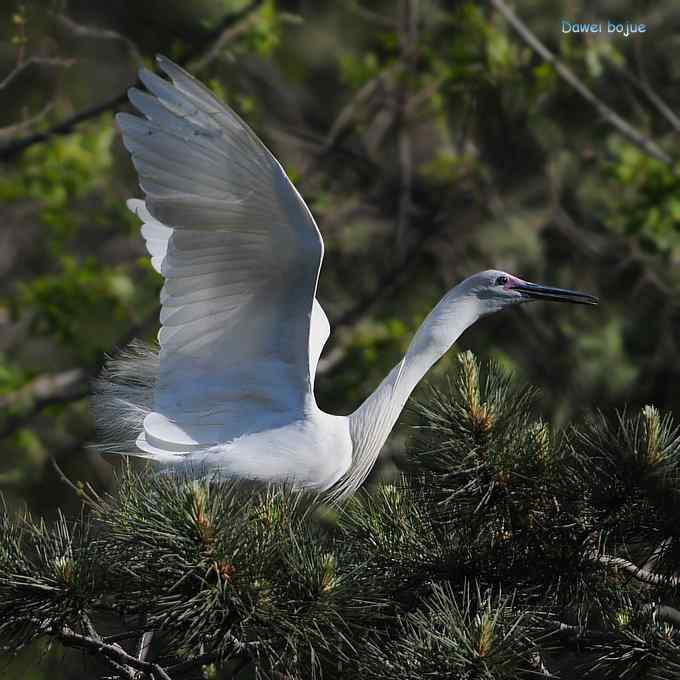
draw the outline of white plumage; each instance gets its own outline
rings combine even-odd
[[[465,280],[438,304],[416,335],[407,354],[371,397],[350,416],[333,416],[318,410],[313,391],[317,362],[331,331],[328,319],[315,297],[324,241],[308,209],[281,166],[246,124],[190,75],[161,56],[157,62],[173,83],[144,70],[139,75],[151,95],[132,88],[129,99],[145,118],[120,113],[116,118],[138,174],[145,200],[131,199],[127,205],[142,221],[142,231],[154,268],[164,276],[158,352],[137,346],[109,365],[98,385],[95,411],[110,442],[103,450],[148,457],[170,469],[195,468],[234,477],[287,481],[321,490],[332,488],[336,499],[352,493],[366,477],[414,386],[463,330],[483,314],[529,298],[519,285],[527,283],[501,272],[488,271]],[[515,283],[498,287],[499,276]]]

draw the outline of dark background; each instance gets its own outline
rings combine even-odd
[[[317,399],[323,409],[344,414],[354,409],[402,355],[415,328],[446,290],[473,272],[491,267],[508,270],[526,279],[593,292],[604,300],[598,309],[535,304],[487,318],[465,334],[456,346],[492,359],[542,390],[544,417],[559,428],[597,407],[605,412],[652,403],[663,410],[680,411],[677,352],[680,322],[677,308],[680,207],[677,142],[680,129],[680,6],[673,0],[653,2],[515,1],[516,24],[509,24],[505,2],[359,1],[239,2],[232,0],[106,2],[46,1],[3,2],[0,8],[0,269],[0,487],[12,512],[24,510],[53,519],[58,507],[77,513],[80,503],[49,462],[52,456],[71,479],[89,481],[100,491],[110,487],[118,460],[103,459],[86,446],[96,440],[87,395],[105,357],[136,337],[154,340],[161,278],[150,268],[136,220],[124,207],[125,198],[142,194],[111,116],[127,108],[123,96],[141,62],[150,67],[157,51],[180,61],[244,117],[279,158],[310,206],[325,238],[326,256],[317,294],[334,327],[317,379]],[[88,677],[86,658],[33,648],[0,670],[1,677],[44,678]],[[646,23],[645,34],[562,34],[560,20]],[[378,474],[392,475],[406,429],[403,424],[391,441]],[[454,370],[455,348],[428,376],[435,384]],[[65,134],[41,136],[56,127]],[[550,52],[536,52],[536,39]]]

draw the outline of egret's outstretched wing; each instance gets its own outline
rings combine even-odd
[[[153,268],[158,272],[161,273],[167,251],[168,241],[174,230],[163,225],[150,216],[143,200],[130,198],[127,202],[127,207],[143,221],[141,232],[145,240]],[[314,298],[310,332],[309,351],[310,373],[313,385],[317,365],[322,351],[331,333],[330,323],[320,303]]]
[[[184,70],[161,56],[158,63],[173,83],[144,70],[139,76],[151,94],[130,90],[130,100],[146,119],[120,113],[117,119],[146,195],[145,201],[131,201],[129,205],[144,221],[142,230],[154,264],[166,279],[161,293],[160,372],[154,395],[154,412],[146,417],[138,446],[149,451],[178,452],[233,439],[245,433],[276,426],[302,410],[312,396],[313,373],[328,332],[327,319],[314,297],[324,244],[311,214],[279,164],[245,123]]]

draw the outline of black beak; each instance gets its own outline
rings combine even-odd
[[[511,286],[511,289],[521,292],[526,296],[535,299],[540,299],[549,301],[566,302],[578,304],[596,305],[599,304],[599,299],[589,294],[571,290],[544,286],[526,282]]]

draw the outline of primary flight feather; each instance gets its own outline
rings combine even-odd
[[[313,392],[316,367],[331,327],[315,295],[323,254],[323,239],[309,210],[277,161],[250,128],[187,72],[161,56],[157,63],[172,82],[143,69],[139,76],[149,93],[132,88],[129,99],[145,118],[122,113],[116,117],[126,147],[131,154],[145,198],[128,200],[128,207],[141,219],[143,236],[154,268],[164,276],[158,352],[136,346],[110,365],[98,384],[97,417],[113,441],[106,449],[120,453],[148,457],[168,469],[193,470],[240,478],[287,482],[324,491],[337,500],[354,492],[367,476],[414,386],[468,326],[484,315],[518,302],[539,298],[594,304],[595,297],[573,291],[539,286],[495,270],[478,273],[452,289],[432,311],[414,337],[406,355],[368,399],[350,416],[332,416],[318,409]]]

